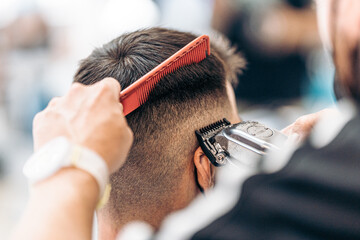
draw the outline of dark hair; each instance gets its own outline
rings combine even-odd
[[[194,131],[212,122],[231,114],[230,107],[225,87],[226,77],[234,79],[238,70],[244,65],[244,61],[241,57],[234,55],[234,51],[223,44],[217,50],[212,46],[211,55],[199,63],[183,67],[163,78],[156,86],[146,103],[127,116],[127,120],[134,133],[134,142],[127,161],[123,167],[111,177],[112,189],[109,206],[115,219],[124,211],[133,211],[133,215],[137,215],[137,211],[144,211],[144,207],[150,205],[169,212],[173,210],[169,203],[177,191],[176,183],[181,179],[186,169],[193,167],[190,160],[197,146]],[[197,37],[193,34],[160,28],[151,28],[122,35],[101,47],[94,50],[88,58],[82,60],[74,81],[86,84],[91,84],[101,80],[106,77],[113,77],[119,81],[123,89],[125,88]]]

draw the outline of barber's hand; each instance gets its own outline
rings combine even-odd
[[[300,117],[293,123],[282,130],[280,131],[284,134],[292,138],[292,140],[297,141],[295,142],[300,142],[307,138],[310,133],[312,129],[318,121],[321,118],[326,115],[335,113],[338,112],[334,109],[332,109],[328,108],[312,114],[305,115]]]
[[[107,78],[91,86],[86,86],[75,82],[66,96],[52,99],[46,109],[36,115],[33,124],[34,149],[36,151],[49,141],[59,136],[65,136],[72,142],[86,147],[96,152],[105,159],[108,165],[110,173],[115,172],[125,161],[133,140],[132,130],[128,127],[124,114],[122,105],[119,101],[121,87],[115,79]]]

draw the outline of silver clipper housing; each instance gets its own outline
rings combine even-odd
[[[279,132],[255,121],[244,121],[236,124],[232,124],[224,118],[224,119],[199,130],[195,131],[199,144],[206,155],[214,166],[223,166],[229,163],[238,166],[245,166],[259,169],[261,166],[261,157],[267,154],[271,150],[279,150],[282,142],[283,144],[287,138]],[[281,143],[279,144],[274,144],[274,142]]]

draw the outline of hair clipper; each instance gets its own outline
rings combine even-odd
[[[195,131],[200,146],[213,165],[218,166],[222,166],[229,163],[238,167],[245,166],[258,169],[261,169],[262,161],[262,157],[272,150],[280,150],[282,144],[286,141],[287,137],[278,131],[270,128],[264,125],[254,121],[244,121],[236,124],[232,124],[224,118],[224,119],[209,125],[199,130]]]

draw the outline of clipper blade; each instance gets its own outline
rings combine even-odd
[[[225,127],[231,124],[226,118],[223,119],[218,121],[200,129],[197,131],[202,135],[206,137],[209,137],[209,135],[213,135],[220,131],[221,130]]]
[[[200,146],[204,152],[206,156],[207,156],[214,166],[221,166],[225,164],[225,158],[228,154],[225,150],[224,152],[219,144],[213,145],[215,141],[214,136],[215,136],[221,131],[231,125],[231,123],[225,118],[221,120],[207,126],[196,131],[195,132],[197,138]]]

